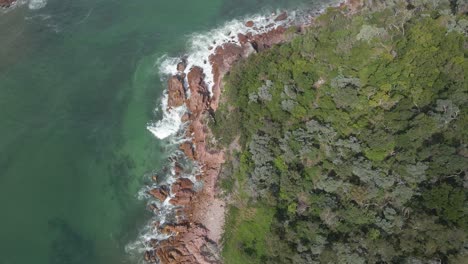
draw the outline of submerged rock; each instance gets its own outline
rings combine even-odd
[[[180,72],[184,72],[186,68],[186,62],[184,61],[182,61],[178,63],[177,66],[177,71]]]
[[[254,26],[254,22],[250,20],[251,21],[247,21],[245,24],[246,27],[253,27]]]
[[[281,14],[276,17],[274,21],[277,22],[286,20],[288,17],[288,16],[287,12],[282,12]]]

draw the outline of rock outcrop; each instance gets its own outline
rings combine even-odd
[[[186,95],[183,83],[183,78],[180,76],[175,75],[177,76],[172,76],[168,81],[168,105],[167,103],[168,108],[173,108],[182,106],[185,102],[186,98]]]
[[[287,13],[286,12],[282,12],[281,14],[276,17],[274,21],[276,22],[281,21],[283,21],[287,19],[288,17]]]
[[[254,26],[254,22],[250,20],[251,21],[247,21],[245,24],[246,27],[253,27]]]
[[[11,6],[12,4],[16,2],[16,0],[0,0],[0,8],[7,8]]]
[[[185,104],[189,113],[182,117],[188,124],[185,134],[189,140],[182,143],[179,147],[188,158],[200,164],[202,173],[196,177],[203,182],[204,188],[200,191],[195,191],[193,182],[187,178],[182,178],[183,167],[176,161],[174,169],[176,180],[169,188],[163,186],[150,190],[149,194],[161,201],[165,201],[170,196],[169,203],[181,209],[177,213],[177,223],[157,226],[161,234],[172,235],[169,239],[154,243],[154,249],[146,252],[143,258],[149,262],[156,262],[158,258],[161,263],[220,263],[218,244],[220,241],[224,216],[224,202],[216,197],[216,182],[220,167],[225,160],[222,152],[208,150],[206,144],[207,131],[206,116],[212,111],[211,106],[212,97],[204,81],[205,75],[202,68],[198,67],[191,68],[186,75],[190,97],[186,99],[186,92],[183,83],[185,64],[177,64],[178,73],[170,78],[168,82],[168,108],[178,107]],[[215,211],[219,212],[215,220],[207,215]]]
[[[167,187],[161,186],[163,187],[153,189],[148,192],[153,196],[153,197],[158,199],[162,202],[166,200],[166,199],[169,195],[169,189],[168,191]]]
[[[196,66],[191,69],[190,70],[187,76],[187,78],[191,95],[189,99],[187,99],[186,104],[188,109],[192,116],[190,119],[191,121],[198,120],[201,114],[208,110],[210,98],[210,93],[208,89],[204,83],[204,78],[205,76],[202,68]]]

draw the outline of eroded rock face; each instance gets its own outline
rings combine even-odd
[[[179,178],[172,186],[172,193],[173,193],[175,197],[170,200],[170,203],[174,205],[184,206],[189,204],[192,200],[195,194],[196,193],[192,190],[194,185],[191,180],[190,180],[186,178]]]
[[[191,224],[186,227],[191,232],[185,231],[182,236],[173,236],[165,243],[159,246],[156,252],[162,263],[179,264],[210,263],[211,264],[220,263],[220,259],[218,253],[219,251],[216,245],[214,245],[215,249],[214,248],[215,253],[211,253],[209,249],[213,247],[213,243],[206,239],[207,233],[207,229],[201,225]],[[174,231],[181,230],[180,228],[174,226]]]
[[[190,179],[184,178],[179,178],[172,186],[172,191],[173,193],[177,193],[184,190],[192,190],[194,185],[192,181]]]
[[[163,187],[153,189],[148,192],[154,197],[158,199],[162,202],[165,201],[168,196],[169,196],[169,192],[166,187],[162,186]]]
[[[0,0],[0,7],[3,8],[7,8],[11,6],[12,4],[16,2],[16,0]]]
[[[276,22],[281,21],[283,21],[287,19],[288,17],[288,16],[287,12],[282,12],[281,14],[276,17],[274,21]]]
[[[183,79],[179,76],[172,76],[168,81],[168,108],[173,108],[182,106],[185,103],[186,97],[185,91],[183,83]]]
[[[269,48],[274,45],[277,44],[284,42],[286,39],[285,35],[286,31],[286,28],[282,26],[279,26],[267,32],[262,34],[258,34],[253,36],[250,36],[250,42],[252,42],[255,49],[259,52]]]
[[[195,153],[191,142],[183,142],[179,147],[189,159],[194,160],[195,160]]]
[[[203,112],[208,109],[210,98],[210,94],[204,82],[204,76],[203,69],[199,67],[193,67],[189,72],[187,76],[189,87],[191,94],[190,98],[188,98],[186,104],[192,116],[192,119],[198,119]]]
[[[184,61],[182,61],[178,63],[177,66],[177,70],[179,73],[183,73],[185,71],[186,67],[186,62]]]

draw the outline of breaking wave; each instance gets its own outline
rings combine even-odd
[[[47,5],[47,1],[45,0],[29,0],[29,4],[28,5],[29,9],[34,10],[40,9],[46,6]]]
[[[18,0],[14,2],[13,2],[11,6],[12,7],[7,9],[7,10],[22,6],[27,5],[30,10],[37,10],[43,8],[47,5],[47,0]],[[1,11],[1,7],[0,9]]]
[[[148,125],[147,128],[151,133],[159,139],[165,139],[175,134],[179,131],[183,124],[182,120],[182,116],[187,112],[186,106],[185,105],[175,108],[171,109],[167,109],[168,95],[166,90],[162,96],[161,103],[161,108],[163,112],[162,119],[154,123]]]

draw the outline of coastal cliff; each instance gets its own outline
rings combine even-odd
[[[168,95],[167,108],[171,109],[183,106],[187,107],[187,112],[182,118],[184,122],[188,124],[185,130],[185,137],[189,139],[178,146],[188,158],[199,164],[201,171],[197,176],[197,180],[203,182],[203,189],[194,192],[194,184],[186,178],[178,178],[169,191],[166,187],[155,188],[149,191],[152,196],[162,201],[166,200],[171,192],[174,196],[168,201],[173,205],[183,208],[178,213],[185,216],[182,221],[165,225],[161,229],[161,233],[172,235],[167,239],[155,244],[154,250],[145,252],[145,260],[149,262],[174,263],[221,263],[220,246],[225,214],[225,201],[218,197],[217,181],[221,166],[225,162],[224,151],[208,148],[209,142],[213,137],[207,125],[218,106],[223,87],[222,80],[233,64],[242,59],[246,58],[250,55],[267,49],[273,45],[286,41],[286,26],[275,26],[273,19],[268,31],[257,34],[237,34],[238,43],[225,43],[214,48],[206,47],[208,49],[213,49],[213,53],[209,58],[214,79],[211,94],[205,81],[205,74],[202,68],[195,66],[189,69],[185,75],[187,61],[181,61],[177,66],[177,73],[168,79]],[[287,13],[280,13],[274,20],[283,21],[288,18]],[[254,22],[248,20],[249,27],[255,27]],[[176,171],[183,170],[177,167],[181,165],[176,165]],[[188,86],[183,85],[186,79]]]

